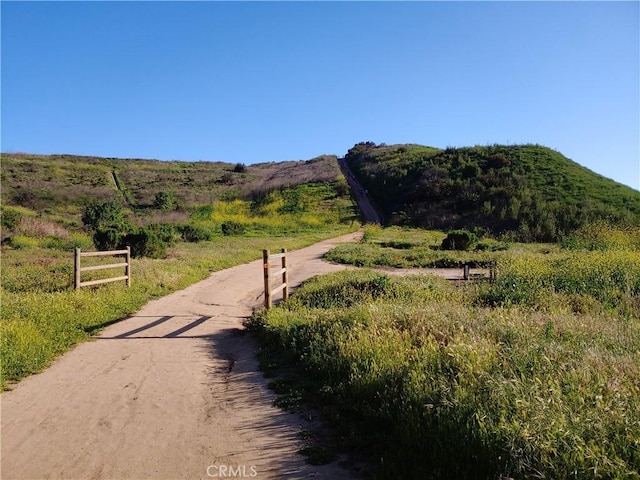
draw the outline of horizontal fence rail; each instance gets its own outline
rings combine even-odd
[[[270,309],[272,305],[272,295],[282,290],[283,292],[283,299],[288,299],[288,279],[287,256],[287,251],[284,247],[281,254],[271,254],[267,249],[263,250],[263,263],[264,277],[265,297],[264,304],[266,309]],[[271,271],[270,261],[280,259],[281,259],[281,268],[275,271]],[[281,284],[273,289],[271,286],[271,280],[277,277],[281,275]]]
[[[489,266],[489,275],[488,279],[483,273],[470,273],[470,264],[463,264],[463,280],[487,280],[491,283],[495,283],[497,281],[498,271],[496,262],[491,262]]]
[[[76,290],[84,286],[88,286],[126,280],[127,287],[131,287],[131,259],[130,246],[125,249],[121,250],[90,252],[83,252],[77,247],[74,252],[74,287]],[[119,268],[125,267],[125,276],[110,277],[104,279],[81,282],[81,273],[83,272]],[[125,262],[101,265],[81,267],[81,257],[93,257],[116,256],[119,255],[125,255]]]

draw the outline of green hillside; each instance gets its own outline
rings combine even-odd
[[[63,155],[2,154],[2,205],[25,207],[39,214],[53,215],[70,222],[77,222],[85,205],[91,202],[117,200],[139,215],[152,208],[157,194],[163,192],[170,194],[175,200],[176,210],[183,210],[220,200],[249,199],[279,188],[311,183],[333,182],[341,175],[335,156],[322,156],[306,161],[293,161],[248,165],[217,162],[192,162],[105,158]]]
[[[620,224],[640,224],[640,192],[601,176],[570,160],[554,150],[538,145],[500,145],[439,149],[416,145],[376,145],[370,142],[355,144],[345,157],[349,166],[365,188],[387,224],[403,224],[440,229],[479,227],[495,234],[512,232],[523,240],[553,241],[586,223],[601,219]]]

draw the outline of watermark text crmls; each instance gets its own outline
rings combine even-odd
[[[255,478],[258,474],[257,467],[254,465],[209,465],[206,470],[207,478]]]

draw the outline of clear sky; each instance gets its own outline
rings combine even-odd
[[[1,1],[2,152],[63,153],[113,157],[219,161],[247,163],[307,159],[323,154],[344,155],[356,142],[415,143],[443,148],[501,143],[538,143],[552,148],[598,173],[640,190],[640,2],[34,2]]]

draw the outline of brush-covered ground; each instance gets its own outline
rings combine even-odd
[[[282,395],[280,403],[294,409],[306,400],[322,410],[334,428],[336,443],[375,465],[369,478],[459,479],[464,478],[524,478],[640,479],[640,231],[596,225],[578,231],[559,246],[515,247],[495,253],[499,271],[498,281],[455,285],[430,275],[397,277],[370,270],[351,270],[311,279],[277,308],[257,313],[249,323],[262,341],[261,359],[266,373],[281,375],[273,384]],[[437,232],[386,230],[368,227],[362,245],[337,247],[341,250],[362,247],[360,261],[352,251],[352,263],[424,266],[447,254],[423,246],[440,242],[443,235]],[[486,251],[460,253],[467,260],[484,261]]]
[[[595,173],[549,148],[539,145],[495,145],[440,149],[417,145],[376,145],[371,142],[361,142],[350,149],[345,158],[349,166],[365,189],[387,225],[407,225],[439,229],[464,228],[483,228],[496,235],[508,235],[520,241],[558,241],[571,232],[598,219],[607,218],[621,225],[638,225],[640,221],[640,192]]]

